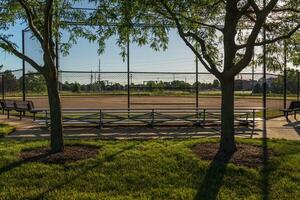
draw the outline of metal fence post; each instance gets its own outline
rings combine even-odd
[[[25,78],[26,80],[25,69],[25,61],[26,60],[22,59],[22,78],[23,76],[22,81],[22,93],[23,101],[27,100],[26,99],[26,85],[25,85],[26,83]],[[25,54],[25,31],[27,30],[22,30],[22,53]]]
[[[127,50],[127,98],[128,108],[128,112],[130,109],[130,103],[131,105],[130,100],[130,46],[129,37],[128,35]]]
[[[284,79],[283,77],[284,81],[283,80],[284,84],[283,82],[284,86],[283,91],[284,95],[283,93],[284,97],[284,109],[286,109],[287,105],[287,45],[285,40],[284,43]]]
[[[199,102],[199,83],[198,85],[199,79],[198,75],[199,69],[198,62],[198,58],[196,55],[196,61],[195,59],[196,65],[196,109],[198,114]],[[198,49],[196,45],[196,50],[198,50]]]
[[[3,72],[2,75],[2,89],[1,87],[2,93],[2,99],[4,102],[5,98],[5,79],[4,81],[5,77]]]
[[[251,95],[253,95],[254,83],[254,64],[252,67],[252,75],[251,86],[252,92],[251,90]]]
[[[267,114],[267,109],[266,111],[267,104],[266,106],[267,98],[267,84],[266,79],[267,65],[266,60],[267,48],[265,43],[263,46],[263,118],[264,122],[266,122]],[[263,41],[267,40],[266,39],[266,31],[264,27],[263,29]],[[264,8],[265,6],[265,2],[266,4],[265,0],[264,1]]]
[[[300,91],[299,92],[300,87],[299,89],[300,85],[299,87],[300,81],[300,73],[298,69],[297,72],[297,101],[299,101],[299,97],[300,95],[299,93]]]

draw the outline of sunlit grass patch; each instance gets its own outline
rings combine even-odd
[[[193,139],[191,140],[162,140],[140,141],[102,141],[96,140],[66,141],[66,144],[81,144],[98,146],[99,152],[97,156],[90,159],[64,164],[46,164],[38,162],[23,162],[20,158],[20,152],[25,149],[37,148],[50,145],[45,141],[24,141],[0,140],[0,198],[7,199],[173,199],[212,199],[265,199],[299,199],[300,191],[300,142],[279,140],[268,140],[266,148],[270,148],[274,153],[265,163],[256,168],[241,166],[230,163],[226,166],[213,165],[211,161],[199,159],[193,152],[195,145],[218,142],[217,139]],[[238,139],[238,142],[262,147],[262,140]]]
[[[11,133],[15,131],[15,127],[9,125],[4,123],[0,123],[0,137],[2,137]]]

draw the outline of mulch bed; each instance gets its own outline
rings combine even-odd
[[[263,164],[266,160],[265,156],[264,155],[263,147],[256,146],[247,144],[237,144],[237,150],[234,154],[229,161],[229,163],[232,163],[238,165],[243,165],[249,167],[255,168],[263,165]],[[193,151],[200,159],[207,160],[215,160],[220,162],[224,162],[222,158],[220,158],[217,154],[219,148],[219,144],[217,143],[203,143],[205,144],[200,144],[196,145],[193,149]],[[268,152],[268,158],[273,154],[272,150],[268,149],[267,154]]]
[[[45,147],[34,149],[29,150],[25,150],[20,153],[20,158],[25,161],[28,162],[40,162],[44,163],[61,164],[73,162],[86,159],[95,157],[98,153],[99,152],[99,148],[95,146],[81,145],[66,145],[64,151],[62,152],[57,153],[53,153],[51,152],[49,147]]]

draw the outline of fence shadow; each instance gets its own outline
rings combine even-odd
[[[263,123],[263,135],[262,140],[263,160],[263,164],[260,174],[261,172],[261,181],[262,199],[265,200],[269,200],[269,177],[270,173],[269,164],[269,158],[268,141],[266,120],[264,120]]]

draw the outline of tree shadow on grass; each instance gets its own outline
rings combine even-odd
[[[35,161],[33,160],[38,160],[40,159],[48,156],[52,154],[50,153],[45,153],[47,154],[43,154],[36,156],[30,158],[32,159],[28,160],[19,160],[11,163],[0,168],[0,175],[1,175],[14,169],[23,165],[24,164],[31,162]]]
[[[231,157],[229,157],[220,161],[220,155],[217,154],[214,159],[210,164],[209,167],[206,172],[205,176],[195,197],[194,196],[194,200],[213,200],[217,199],[219,191],[223,183],[223,179],[226,172],[227,166]]]
[[[126,147],[116,152],[106,156],[102,159],[95,162],[93,164],[83,168],[82,170],[75,175],[67,178],[64,181],[60,182],[59,182],[55,185],[44,191],[36,196],[32,197],[26,197],[26,199],[33,200],[35,200],[44,199],[46,195],[50,192],[55,190],[60,189],[69,185],[73,183],[72,182],[80,178],[85,175],[86,175],[86,173],[102,165],[103,163],[113,161],[114,158],[123,153],[134,148],[137,144],[133,144],[131,145]]]

